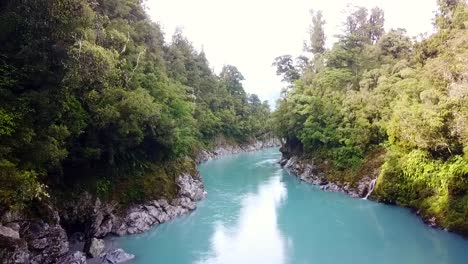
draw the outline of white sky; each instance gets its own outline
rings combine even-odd
[[[170,41],[172,35],[177,27],[181,27],[185,35],[198,51],[203,47],[212,68],[218,73],[224,64],[231,64],[237,67],[245,77],[244,87],[248,93],[257,93],[262,100],[269,100],[272,106],[279,96],[281,88],[286,85],[275,75],[275,69],[271,65],[275,57],[282,55],[289,54],[296,56],[302,53],[303,41],[308,39],[308,29],[311,22],[309,9],[322,10],[327,23],[325,28],[329,46],[333,41],[333,35],[341,33],[341,26],[346,16],[343,12],[349,4],[371,8],[377,6],[385,10],[386,29],[399,27],[406,28],[410,36],[433,31],[432,19],[437,8],[436,0],[279,0],[147,0],[146,5],[151,18],[161,24],[166,36],[166,40]]]

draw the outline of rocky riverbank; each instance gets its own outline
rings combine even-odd
[[[352,197],[357,198],[361,197],[362,198],[366,197],[373,187],[372,184],[378,176],[379,170],[369,171],[367,175],[361,178],[356,184],[352,184],[344,182],[334,182],[330,181],[326,174],[318,169],[318,168],[313,161],[302,159],[297,156],[292,156],[289,158],[282,158],[280,161],[280,165],[289,171],[301,180],[310,184],[318,185],[323,191],[339,192],[344,193]]]
[[[143,204],[132,206],[122,211],[117,202],[104,202],[88,193],[83,193],[78,200],[73,200],[63,203],[62,208],[56,208],[52,205],[48,205],[32,218],[30,214],[17,214],[7,213],[0,218],[0,258],[5,263],[71,263],[75,264],[94,263],[121,263],[136,257],[133,255],[125,252],[121,249],[110,247],[105,244],[104,238],[111,236],[121,236],[145,232],[154,226],[186,214],[196,209],[198,201],[204,198],[206,194],[200,174],[192,175],[187,172],[175,178],[178,189],[177,197],[171,200],[163,199],[149,201]],[[280,146],[280,141],[274,138],[253,142],[252,144],[238,145],[234,146],[226,144],[219,145],[212,151],[201,151],[197,154],[195,159],[198,164],[222,156]]]
[[[117,204],[101,202],[99,198],[94,198],[90,195],[85,193],[79,201],[70,203],[64,211],[48,208],[49,212],[41,218],[32,219],[25,215],[15,214],[5,214],[1,220],[3,225],[0,225],[0,245],[3,249],[0,256],[4,263],[87,263],[87,257],[93,258],[92,263],[121,263],[135,257],[119,249],[111,249],[107,251],[103,240],[106,236],[113,235],[119,236],[144,232],[152,227],[193,211],[196,207],[196,202],[201,200],[206,195],[200,175],[181,174],[176,180],[179,190],[177,198],[170,201],[163,199],[150,201],[142,205],[133,206],[122,212],[117,212]],[[68,235],[64,228],[68,225],[77,225],[77,232]]]
[[[302,181],[311,184],[319,186],[321,190],[333,192],[338,192],[346,194],[354,198],[366,198],[373,199],[372,195],[370,195],[376,183],[379,172],[378,168],[370,171],[356,183],[352,185],[352,184],[345,182],[334,182],[330,181],[325,173],[319,170],[312,160],[302,159],[297,156],[293,155],[288,158],[284,157],[279,161],[280,165]],[[412,208],[408,208],[411,210],[422,219],[424,223],[433,228],[441,228],[437,222],[437,218],[433,216],[426,216],[421,214],[420,210],[416,210]],[[444,229],[445,231],[449,231],[448,229]]]

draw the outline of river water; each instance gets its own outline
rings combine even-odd
[[[158,226],[147,233],[119,238],[114,242],[126,251],[137,255],[132,263],[145,264],[161,263],[174,264],[194,263],[199,264],[296,264],[315,263],[326,264],[353,263],[364,264],[368,263],[429,264],[457,263],[468,264],[468,241],[456,235],[427,227],[422,221],[406,209],[385,205],[362,199],[354,199],[339,193],[324,192],[316,187],[301,182],[284,170],[277,163],[281,155],[276,148],[266,150],[229,156],[202,164],[199,168],[208,194],[207,198],[199,203],[198,209],[189,215]]]

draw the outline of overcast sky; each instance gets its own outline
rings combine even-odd
[[[275,74],[275,69],[271,65],[275,57],[282,55],[289,54],[296,56],[302,53],[303,41],[309,38],[307,34],[311,19],[309,9],[322,10],[327,23],[325,28],[329,46],[333,41],[333,35],[340,34],[345,16],[344,11],[349,4],[371,8],[375,6],[381,7],[385,11],[386,29],[399,27],[406,28],[410,36],[414,36],[424,33],[433,31],[432,19],[437,8],[435,0],[255,0],[147,0],[148,11],[153,20],[159,22],[163,28],[167,40],[169,41],[176,28],[180,27],[196,49],[201,50],[202,46],[212,67],[218,74],[224,64],[234,64],[245,77],[244,87],[248,93],[257,93],[262,100],[269,100],[272,105],[279,96],[281,89],[284,85]]]

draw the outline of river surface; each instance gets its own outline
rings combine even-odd
[[[128,252],[137,255],[132,263],[145,264],[161,263],[174,264],[294,264],[317,263],[323,264],[356,263],[360,264],[375,263],[421,264],[468,263],[468,241],[456,235],[427,227],[421,220],[406,209],[385,205],[362,199],[354,199],[339,193],[324,192],[316,187],[301,182],[277,165],[280,155],[277,149],[268,149],[262,151],[238,154],[207,162],[199,166],[208,194],[207,198],[199,203],[198,209],[186,216],[158,226],[147,233],[119,238],[114,242]]]

